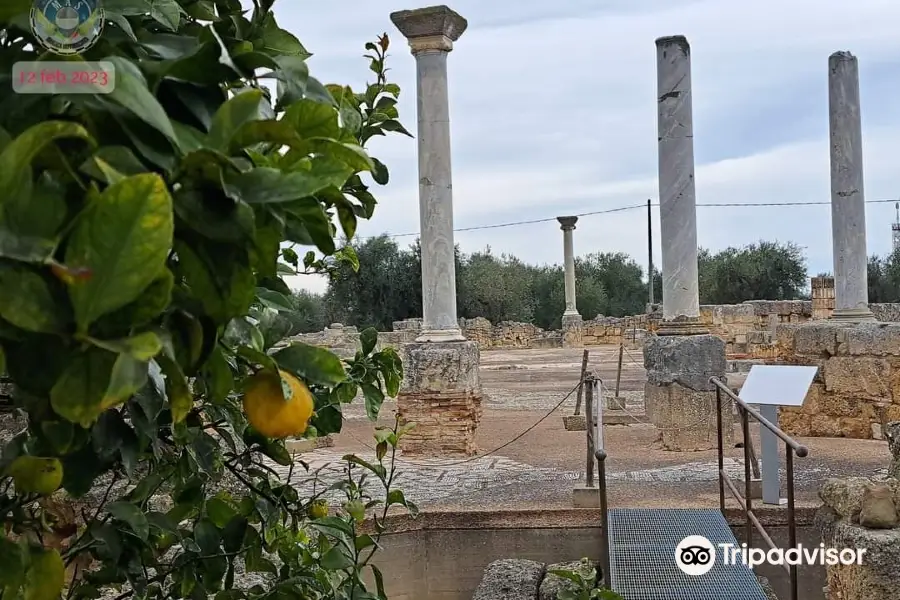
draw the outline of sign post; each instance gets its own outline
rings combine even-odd
[[[801,407],[819,367],[806,366],[753,365],[739,393],[740,398],[747,404],[758,405],[760,414],[774,425],[778,426],[778,406]],[[764,504],[777,505],[786,503],[786,499],[781,498],[779,467],[779,438],[766,427],[760,425],[761,449],[761,457],[762,499]]]

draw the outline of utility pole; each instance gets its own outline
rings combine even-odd
[[[653,254],[652,231],[652,204],[650,198],[647,201],[647,209],[648,245],[648,270],[649,304],[651,307],[654,303],[654,292],[653,269]]]

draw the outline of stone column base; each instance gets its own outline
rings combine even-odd
[[[660,336],[671,336],[700,335],[709,334],[709,329],[700,322],[699,318],[678,317],[674,320],[662,320],[656,333]]]
[[[663,448],[672,451],[702,451],[716,448],[718,443],[716,405],[716,387],[708,381],[711,376],[724,377],[726,368],[725,343],[721,338],[711,335],[653,337],[644,345],[644,360],[648,378],[645,388],[645,410],[648,418],[659,430]],[[723,439],[726,446],[734,444],[732,402],[723,395],[722,407]]]
[[[575,348],[583,346],[583,318],[579,313],[572,314],[563,314],[561,327],[562,331],[562,348]]]
[[[439,343],[433,342],[407,344],[403,349],[404,380],[397,398],[398,413],[401,424],[415,423],[414,427],[402,437],[400,447],[404,454],[419,455],[460,455],[471,456],[476,454],[475,432],[482,413],[481,401],[482,397],[479,372],[480,353],[477,343],[469,341]]]

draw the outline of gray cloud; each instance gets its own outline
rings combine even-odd
[[[608,209],[656,200],[655,37],[684,33],[692,43],[698,203],[828,201],[827,58],[835,50],[850,50],[860,58],[862,83],[867,198],[873,200],[900,196],[900,178],[894,158],[900,123],[894,98],[900,90],[900,36],[896,35],[900,4],[887,0],[856,0],[851,9],[836,0],[762,0],[753,4],[705,0],[679,2],[569,0],[560,6],[534,0],[462,0],[451,6],[468,19],[470,28],[459,40],[449,59],[454,177],[455,224],[458,228]],[[279,0],[275,8],[281,24],[298,35],[315,55],[310,61],[312,73],[325,81],[337,81],[362,88],[368,74],[362,44],[385,31],[392,37],[391,76],[402,87],[401,120],[415,131],[414,60],[388,18],[391,11],[417,7],[392,0],[352,0],[329,6]],[[797,242],[806,249],[811,272],[831,269],[830,210],[828,206],[715,208],[699,206],[698,221],[700,244],[715,249],[767,239]],[[374,220],[361,226],[361,235],[417,231],[416,141],[399,137],[376,141],[370,149],[391,168],[391,184],[378,190],[379,206]],[[534,263],[561,261],[561,235],[555,222],[457,234],[457,240],[467,252],[490,246]],[[646,210],[642,209],[582,218],[575,236],[576,252],[625,251],[646,264]],[[881,254],[889,251],[893,204],[868,204],[868,251]],[[300,286],[321,289],[323,282],[298,282]]]

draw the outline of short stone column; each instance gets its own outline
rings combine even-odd
[[[562,338],[562,344],[564,348],[573,347],[580,347],[583,343],[583,317],[578,313],[576,303],[576,285],[573,240],[573,232],[576,227],[578,217],[574,216],[557,217],[563,231],[564,251],[565,297],[565,309],[561,320]]]
[[[835,304],[832,319],[850,322],[875,321],[868,305],[867,268],[868,261],[866,235],[863,165],[858,60],[848,52],[836,52],[829,57],[829,74],[828,78],[829,100],[832,228],[835,289]]]
[[[404,379],[398,399],[398,413],[401,423],[415,423],[415,428],[403,438],[401,447],[407,454],[476,454],[474,435],[481,413],[480,355],[477,343],[466,340],[459,326],[456,303],[455,268],[447,60],[454,43],[467,28],[466,20],[446,5],[391,13],[391,20],[409,42],[417,67],[420,240],[422,257],[423,319],[422,330],[415,343],[403,347]]]
[[[811,278],[811,288],[812,320],[823,320],[831,318],[835,307],[835,283],[833,277],[827,277],[821,276]]]
[[[662,241],[663,313],[657,336],[650,338],[644,347],[644,363],[648,373],[644,399],[647,418],[659,429],[663,448],[675,451],[695,451],[713,449],[717,444],[716,389],[709,381],[710,376],[725,377],[725,341],[709,334],[700,321],[697,235],[692,118],[690,46],[683,36],[657,38],[658,112],[658,152],[660,215],[660,230]],[[723,399],[724,439],[731,440],[733,436],[733,421],[730,400]]]

